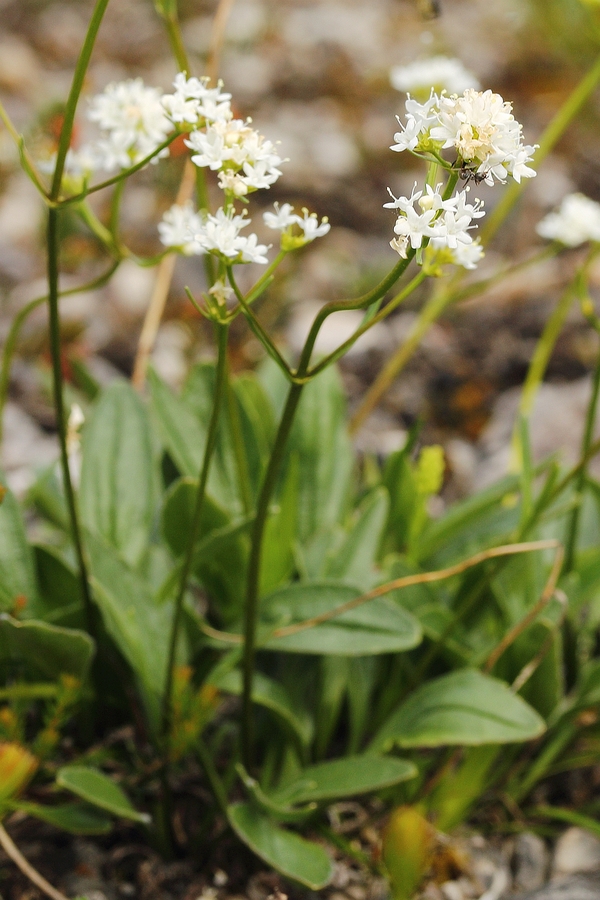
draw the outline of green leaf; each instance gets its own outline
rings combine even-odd
[[[346,401],[339,375],[335,367],[331,366],[304,387],[287,445],[282,484],[286,481],[286,471],[294,455],[299,460],[298,538],[302,543],[318,531],[332,526],[341,520],[347,504],[354,458],[346,426]],[[287,393],[286,379],[273,362],[262,367],[261,378],[271,396],[275,409],[279,408],[282,394]]]
[[[374,580],[374,566],[383,528],[387,519],[389,502],[387,492],[380,488],[372,492],[361,505],[353,526],[341,546],[330,560],[324,573],[325,577],[350,583],[359,586],[365,591],[372,587]]]
[[[146,813],[138,812],[132,805],[125,793],[114,781],[97,769],[78,765],[72,765],[59,768],[56,779],[57,785],[70,791],[85,801],[116,816],[147,824],[151,821],[151,817]]]
[[[101,536],[119,551],[126,561],[134,566],[138,564],[147,546],[154,513],[155,483],[151,434],[146,411],[135,391],[125,382],[115,382],[104,391],[83,434],[83,455],[79,496],[82,520],[89,530]]]
[[[199,424],[196,416],[167,386],[151,368],[148,373],[148,381],[151,392],[152,408],[157,420],[164,447],[170,455],[181,474],[197,478],[201,465],[206,434]]]
[[[515,492],[519,490],[519,476],[508,476],[497,483],[475,495],[453,505],[444,516],[429,523],[420,537],[417,549],[420,560],[435,558],[436,568],[460,558],[464,558],[481,549],[489,546],[496,535],[509,533],[519,519],[519,509]]]
[[[206,495],[204,499],[199,531],[199,537],[194,556],[194,572],[207,590],[212,601],[222,620],[228,623],[240,615],[242,600],[244,594],[248,547],[248,540],[244,532],[250,524],[246,521],[233,522],[225,511]],[[163,513],[163,530],[167,542],[176,556],[181,556],[187,549],[196,497],[198,481],[190,478],[182,478],[173,484],[166,495]]]
[[[362,656],[406,650],[419,644],[421,637],[421,629],[415,618],[384,596],[367,602],[324,623],[287,636],[267,639],[261,648],[295,653],[328,654],[339,656]],[[333,584],[295,584],[276,592],[264,600],[262,609],[263,625],[273,628],[295,624],[332,610],[359,596],[361,592],[347,585]]]
[[[173,609],[171,602],[155,603],[151,586],[125,564],[113,548],[98,538],[88,534],[86,541],[90,558],[94,598],[101,611],[106,629],[131,667],[139,684],[151,725],[154,729],[158,727],[160,704],[165,682],[169,639]]]
[[[391,757],[377,757],[370,754],[351,756],[310,766],[302,771],[300,778],[271,795],[272,799],[278,804],[305,803],[312,801],[322,802],[374,792],[410,779],[417,775],[416,766],[409,761]]]
[[[259,596],[265,596],[287,581],[293,572],[295,564],[294,550],[297,520],[299,481],[299,469],[297,457],[292,457],[286,472],[286,479],[281,489],[277,505],[267,520],[263,541]]]
[[[217,439],[208,477],[208,491],[222,506],[236,512],[241,511],[237,470],[229,424],[229,419],[226,399],[224,399],[217,428]],[[181,396],[181,402],[194,415],[203,435],[207,433],[211,414],[215,387],[215,366],[211,363],[199,363],[192,368],[184,386]],[[205,439],[204,437],[199,447],[203,455]],[[198,476],[199,466],[192,474]]]
[[[56,679],[62,674],[68,673],[83,681],[88,670],[94,651],[94,643],[91,637],[83,631],[55,626],[41,621],[31,620],[20,622],[1,613],[0,618],[0,662],[9,662],[18,665],[23,676],[33,680],[38,674],[45,678]]]
[[[112,827],[112,821],[95,808],[84,803],[73,803],[56,806],[46,806],[29,802],[17,801],[10,804],[11,809],[20,810],[29,815],[70,833],[82,835],[96,835],[108,833]]]
[[[34,549],[39,589],[39,600],[31,607],[26,607],[22,618],[34,617],[53,624],[71,627],[83,627],[84,619],[80,581],[55,548],[47,546],[34,545]]]
[[[545,729],[545,724],[538,714],[503,682],[475,670],[463,669],[429,681],[412,693],[409,698],[388,718],[369,746],[373,752],[386,750],[395,745],[403,747],[435,747],[445,745],[472,745],[520,742],[538,737]]]
[[[285,876],[296,881],[312,890],[319,890],[328,884],[333,874],[333,864],[323,847],[308,841],[276,824],[252,803],[236,803],[228,807],[228,816],[231,826],[242,841],[260,858]]]
[[[0,507],[0,611],[11,612],[16,605],[24,605],[35,602],[37,598],[37,589],[33,554],[28,542],[22,517],[18,504],[13,494],[6,486],[4,479],[0,479],[0,492],[5,491]]]
[[[302,716],[301,711],[295,707],[283,686],[260,672],[254,672],[252,698],[254,702],[272,711],[283,720],[298,737],[303,746],[308,746],[312,737],[312,723],[306,716]],[[231,670],[209,682],[222,691],[236,695],[242,695],[242,676],[240,670]]]

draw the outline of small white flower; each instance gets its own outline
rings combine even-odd
[[[274,202],[275,212],[267,211],[263,212],[263,219],[266,225],[271,229],[283,231],[296,223],[298,217],[293,212],[293,208],[289,203],[285,203],[280,207],[278,202]]]
[[[218,181],[218,186],[224,191],[229,192],[236,197],[245,196],[248,192],[248,185],[242,176],[232,170],[223,170],[219,172]]]
[[[574,193],[566,196],[563,200],[558,210],[547,215],[538,224],[536,228],[539,235],[547,239],[557,241],[569,247],[576,247],[588,241],[600,242],[600,204],[580,193]]]
[[[248,188],[259,189],[263,189],[268,188],[277,181],[281,174],[280,170],[270,164],[268,159],[258,160],[254,163],[244,162],[243,167],[243,179]]]
[[[270,245],[258,244],[258,239],[256,234],[253,233],[242,238],[243,243],[241,246],[241,262],[246,263],[253,263],[267,264],[268,262],[266,255]]]
[[[470,244],[473,240],[468,231],[477,226],[470,224],[474,218],[481,218],[484,214],[482,201],[476,200],[473,205],[467,201],[467,189],[454,196],[446,205],[442,215],[435,221],[435,233],[432,239],[432,246],[437,247],[446,246],[455,251],[460,244]]]
[[[326,216],[319,223],[316,213],[309,213],[308,209],[303,208],[303,217],[295,215],[295,222],[301,229],[304,235],[305,242],[309,242],[328,233],[331,227]]]
[[[432,209],[419,215],[412,207],[408,207],[405,213],[399,216],[394,227],[395,235],[407,237],[413,249],[417,249],[422,246],[423,237],[432,237],[436,232],[431,223],[435,214]]]
[[[191,203],[188,202],[185,206],[174,205],[164,213],[162,220],[158,225],[160,239],[164,246],[175,248],[184,255],[199,255],[205,251],[194,237],[195,233],[201,230],[203,224],[202,217],[193,211]]]
[[[401,236],[394,238],[390,241],[390,247],[398,253],[403,259],[407,259],[409,241],[407,235],[401,235]]]
[[[197,124],[200,118],[210,122],[219,121],[225,121],[232,118],[230,102],[231,94],[222,92],[222,82],[219,81],[215,88],[208,88],[210,80],[207,76],[199,79],[194,77],[188,79],[185,73],[179,72],[173,82],[175,93],[162,96],[162,103],[166,113],[173,122],[177,124],[185,123],[192,124]]]
[[[432,91],[428,100],[424,103],[420,103],[409,96],[405,104],[406,114],[406,122],[405,126],[397,115],[397,120],[403,130],[394,134],[395,144],[390,147],[395,151],[426,149],[430,130],[437,120],[437,114],[439,110],[439,97]]]
[[[428,59],[418,60],[405,66],[397,66],[392,68],[390,72],[390,80],[393,87],[400,91],[411,92],[434,89],[439,93],[443,88],[451,94],[461,94],[468,88],[479,88],[478,80],[470,71],[466,69],[460,60],[439,55]]]
[[[479,262],[484,257],[484,251],[478,238],[470,243],[458,243],[456,248],[452,249],[452,255],[454,263],[461,266],[466,269],[470,270],[474,270]]]
[[[208,293],[214,297],[219,305],[225,306],[233,294],[234,292],[232,287],[224,282],[222,279],[218,279],[209,290]]]

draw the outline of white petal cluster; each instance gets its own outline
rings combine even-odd
[[[432,88],[438,92],[445,90],[452,94],[460,94],[469,88],[478,89],[480,85],[474,74],[467,70],[460,60],[442,55],[438,55],[427,59],[417,60],[405,66],[395,66],[390,71],[390,82],[395,89],[405,92],[420,93],[425,90],[427,96]]]
[[[158,227],[161,241],[164,245],[175,248],[180,252],[189,255],[209,253],[217,255],[229,264],[254,262],[264,264],[268,263],[267,252],[270,247],[258,243],[257,234],[241,235],[241,230],[249,225],[251,220],[247,218],[244,210],[242,214],[236,214],[233,209],[224,210],[221,206],[214,215],[210,214],[201,215],[193,211],[191,205],[181,206],[174,205],[167,211]]]
[[[434,189],[427,185],[425,191],[416,191],[416,183],[410,197],[393,198],[385,207],[397,209],[400,211],[394,227],[396,237],[389,243],[403,258],[407,257],[409,247],[415,250],[421,247],[426,237],[435,249],[446,247],[454,251],[461,245],[469,245],[473,240],[469,232],[474,227],[473,220],[483,216],[482,202],[477,200],[473,203],[468,202],[468,190],[461,191],[449,199],[443,199],[440,184]]]
[[[286,203],[281,206],[276,202],[274,206],[275,212],[267,211],[263,213],[263,220],[268,227],[285,233],[282,238],[282,246],[286,249],[294,249],[312,241],[328,233],[331,227],[326,216],[319,221],[316,213],[309,212],[307,208],[302,208],[303,216],[294,213],[294,209],[290,204]],[[293,234],[293,226],[298,226],[300,234]]]
[[[173,248],[184,255],[193,255],[204,252],[193,236],[201,230],[203,226],[202,218],[193,210],[191,201],[182,206],[175,204],[165,212],[161,221],[158,225],[158,229],[161,242],[167,247]]]
[[[512,105],[490,90],[483,92],[468,88],[461,96],[432,93],[423,105],[409,97],[406,104],[406,124],[401,124],[402,130],[393,136],[396,143],[390,148],[397,151],[408,149],[418,152],[438,152],[453,147],[463,172],[477,176],[491,185],[495,180],[504,182],[509,174],[519,183],[522,178],[535,176],[535,171],[529,167],[536,146],[523,144],[522,127],[512,115]]]
[[[278,167],[282,161],[273,143],[251,127],[250,120],[232,119],[222,119],[207,123],[203,130],[197,129],[192,131],[185,143],[193,151],[192,162],[199,167],[207,167],[219,173],[219,186],[225,191],[238,198],[259,189],[268,188],[280,178],[281,172]]]
[[[452,260],[454,264],[469,270],[474,270],[485,254],[482,246],[479,240],[475,239],[470,243],[458,243],[456,248],[452,249]]]
[[[173,85],[175,89],[173,94],[163,95],[162,100],[162,106],[169,119],[177,126],[197,127],[209,122],[226,121],[233,118],[230,102],[231,94],[222,91],[223,85],[220,80],[214,88],[209,88],[210,78],[187,78],[186,73],[181,72],[176,75]]]
[[[88,118],[97,124],[103,136],[90,147],[88,152],[94,157],[96,166],[108,171],[118,168],[127,168],[151,154],[172,130],[172,125],[165,114],[161,100],[161,93],[158,89],[145,86],[141,78],[108,84],[104,92],[91,99],[88,111]],[[168,155],[166,148],[156,158]]]
[[[563,200],[558,210],[547,215],[538,224],[536,228],[539,235],[547,239],[557,241],[569,247],[575,247],[589,241],[600,242],[600,204],[580,193],[574,193],[566,196]]]

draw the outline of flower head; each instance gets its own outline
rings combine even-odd
[[[97,124],[105,136],[95,145],[99,166],[108,170],[118,167],[125,168],[140,161],[151,153],[161,144],[172,129],[161,102],[161,94],[158,89],[145,86],[141,78],[109,84],[105,90],[90,101],[87,117]],[[168,150],[162,150],[159,156],[168,155]]]
[[[576,247],[588,241],[600,242],[600,204],[580,193],[574,193],[566,196],[563,200],[558,210],[547,215],[538,224],[536,229],[539,235],[547,239],[554,240],[570,247]]]

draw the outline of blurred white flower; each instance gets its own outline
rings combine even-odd
[[[158,225],[160,239],[164,246],[175,248],[184,255],[197,255],[203,253],[204,249],[192,235],[201,230],[203,223],[201,216],[193,210],[192,206],[189,201],[185,206],[174,205],[164,213],[162,220]]]
[[[158,89],[145,86],[141,78],[108,84],[104,92],[91,99],[87,117],[96,124],[106,136],[94,145],[99,167],[109,170],[116,167],[125,168],[140,161],[154,151],[165,139],[172,129],[172,125],[165,113],[161,100],[161,94]],[[168,150],[164,149],[159,156],[168,155]]]
[[[452,249],[453,262],[457,265],[459,265],[466,269],[471,270],[475,269],[485,254],[481,245],[480,241],[477,239],[469,243],[458,243],[456,247]]]
[[[441,55],[415,61],[405,66],[395,66],[390,71],[390,82],[395,89],[406,92],[419,92],[424,91],[428,94],[432,87],[438,93],[445,89],[449,94],[461,94],[468,88],[478,89],[480,85],[474,74],[467,70],[460,60]]]
[[[580,193],[574,193],[566,196],[563,200],[558,210],[547,215],[538,224],[536,228],[539,235],[547,239],[557,241],[571,247],[578,246],[588,241],[600,242],[600,204]]]
[[[179,72],[173,83],[175,90],[174,94],[167,94],[162,97],[162,104],[166,113],[174,123],[196,125],[201,118],[207,121],[226,121],[232,118],[230,102],[231,94],[222,91],[223,84],[220,80],[215,88],[209,88],[210,78],[206,76],[201,79],[193,77],[188,79],[185,73]]]

